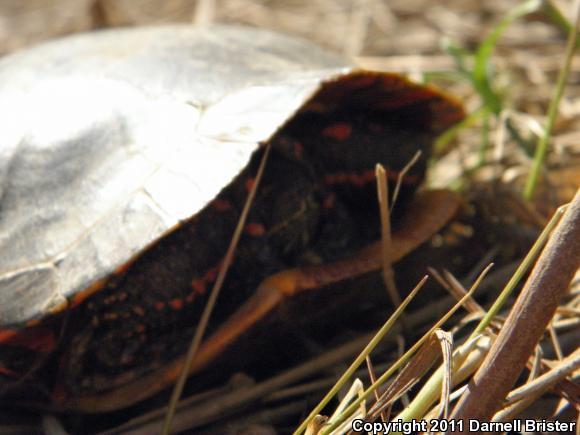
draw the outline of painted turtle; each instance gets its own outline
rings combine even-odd
[[[170,385],[179,371],[182,357],[234,229],[265,144],[270,143],[271,156],[214,316],[210,334],[193,365],[198,371],[281,300],[282,296],[381,267],[378,245],[362,248],[380,235],[376,221],[374,166],[379,161],[387,166],[393,178],[420,148],[424,156],[403,179],[403,197],[410,196],[423,178],[429,146],[435,136],[464,116],[460,104],[438,91],[412,83],[397,75],[357,71],[340,58],[305,42],[261,30],[238,27],[198,28],[174,26],[95,32],[54,41],[2,59],[0,65],[0,215],[0,373],[4,379],[22,376],[45,354],[53,369],[40,372],[63,407],[92,412],[126,407]],[[424,241],[456,211],[450,194],[440,192],[418,197],[406,225],[393,235],[395,261]],[[344,259],[360,249],[355,261]],[[420,205],[431,204],[427,214]]]

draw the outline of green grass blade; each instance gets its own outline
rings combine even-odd
[[[513,21],[539,9],[541,5],[541,0],[528,0],[517,6],[501,20],[479,46],[475,56],[475,62],[472,77],[474,86],[482,98],[486,106],[496,115],[500,113],[501,109],[501,101],[499,97],[492,87],[490,80],[490,59],[500,37]]]
[[[434,151],[435,155],[441,153],[447,146],[457,135],[460,131],[465,129],[475,124],[479,120],[486,115],[487,109],[484,107],[482,107],[470,113],[461,121],[445,131],[440,135],[439,135],[434,144]]]
[[[504,305],[510,295],[521,280],[534,263],[548,239],[552,231],[556,226],[560,220],[565,210],[566,206],[559,208],[542,232],[516,271],[512,276],[492,306],[471,334],[467,341],[468,342],[481,334]],[[422,418],[428,410],[439,397],[443,372],[441,366],[425,384],[413,400],[402,413],[397,416],[396,420],[409,421]],[[458,368],[464,363],[457,355],[462,353],[457,351],[454,354],[453,366]]]
[[[551,0],[542,0],[542,10],[545,16],[546,16],[559,28],[566,34],[572,31],[572,25],[554,4]]]
[[[423,286],[427,279],[426,275],[399,306],[384,325],[383,325],[359,355],[320,402],[311,412],[309,415],[295,431],[293,435],[298,435],[304,432],[309,424],[322,410],[338,392],[346,382],[365,360],[367,355],[377,346],[380,341],[393,326],[406,307],[412,300],[417,293]]]
[[[442,50],[452,57],[455,63],[457,69],[460,74],[465,78],[470,79],[471,75],[469,64],[472,59],[473,55],[468,51],[462,47],[455,41],[446,37],[441,44]]]
[[[482,272],[467,294],[460,300],[438,321],[431,327],[432,328],[408,350],[382,375],[356,400],[347,407],[340,417],[322,431],[322,435],[328,435],[348,418],[359,406],[366,399],[381,385],[385,383],[404,363],[408,361],[433,333],[445,323],[464,303],[467,299],[471,297],[492,266],[491,264]]]
[[[566,56],[563,67],[559,74],[554,96],[550,102],[548,110],[548,114],[544,134],[540,137],[529,176],[528,177],[524,191],[524,198],[529,201],[533,196],[547,152],[549,139],[557,116],[559,104],[562,96],[570,69],[572,60],[575,50],[578,32],[577,31],[580,19],[580,11],[577,10],[574,27],[570,32],[566,49]]]

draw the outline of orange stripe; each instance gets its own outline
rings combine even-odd
[[[295,142],[294,145],[294,154],[296,159],[298,160],[302,159],[304,148],[301,142]]]
[[[255,180],[252,176],[245,181],[245,187],[247,191],[248,192],[250,192],[252,190],[255,183]]]
[[[350,124],[346,123],[337,123],[323,129],[322,133],[324,136],[333,138],[340,141],[344,141],[350,137],[352,133],[352,128]]]
[[[19,378],[20,376],[18,373],[10,369],[9,369],[2,365],[0,365],[0,375],[4,375],[8,377],[15,378]]]
[[[7,331],[0,331],[0,342],[9,345],[17,347],[23,347],[41,353],[48,353],[55,349],[57,344],[56,338],[53,331],[51,329],[44,327],[37,327],[39,328],[28,329],[24,329],[17,331],[8,330],[8,333],[4,333]]]
[[[323,201],[323,208],[326,209],[331,209],[333,208],[335,204],[336,196],[335,194],[330,194],[326,196]]]
[[[3,329],[5,330],[0,330],[0,343],[2,343],[6,342],[12,338],[13,336],[17,335],[19,331],[10,329]]]
[[[244,231],[248,234],[252,236],[257,237],[263,236],[266,232],[265,226],[259,223],[248,223],[245,227]]]
[[[218,211],[225,211],[230,209],[231,205],[228,201],[220,199],[214,199],[211,204]]]
[[[324,180],[325,184],[329,185],[344,184],[351,184],[360,187],[371,182],[374,182],[375,178],[375,174],[374,170],[366,170],[360,173],[353,172],[351,173],[337,173],[325,175]],[[413,184],[420,180],[418,175],[408,175],[408,174],[403,177],[402,183],[407,184]],[[387,175],[389,180],[396,181],[400,175],[398,172],[388,171]]]
[[[175,298],[177,299],[171,299],[173,300],[169,301],[169,305],[175,310],[179,310],[183,308],[184,304],[183,300],[179,299]]]
[[[89,297],[94,294],[98,291],[102,289],[107,281],[107,278],[97,281],[86,289],[77,293],[73,297],[70,302],[70,308],[73,308],[79,305]]]

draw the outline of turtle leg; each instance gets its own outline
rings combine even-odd
[[[264,279],[254,294],[211,336],[203,343],[192,365],[192,372],[198,371],[209,364],[243,333],[249,329],[285,299],[299,293],[320,288],[379,269],[383,266],[381,241],[377,241],[369,245],[351,257],[344,260],[326,264],[283,270]],[[406,213],[403,227],[392,235],[391,263],[397,262],[429,239],[448,222],[456,214],[460,204],[458,196],[450,191],[438,190],[418,194]]]
[[[190,373],[195,373],[206,367],[230,345],[285,299],[298,293],[316,289],[381,268],[383,264],[381,242],[375,242],[348,259],[322,265],[283,270],[268,277],[262,281],[257,290],[246,302],[203,343],[189,370]],[[455,215],[461,203],[459,197],[452,192],[440,190],[419,193],[408,208],[402,228],[392,235],[392,263],[396,262],[429,239]],[[110,411],[129,406],[151,396],[172,385],[178,377],[184,364],[184,357],[179,357],[154,372],[116,389],[96,395],[71,399],[63,405],[67,408],[85,412],[99,412]]]

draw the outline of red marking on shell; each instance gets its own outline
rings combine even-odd
[[[169,300],[169,304],[174,310],[178,310],[182,309],[184,305],[184,301],[181,299],[177,299],[173,299],[170,301]]]
[[[208,269],[203,277],[193,280],[191,284],[193,291],[185,297],[184,302],[190,303],[193,302],[196,296],[204,294],[206,290],[207,284],[215,281],[217,277],[217,273],[221,263],[217,265],[209,269]]]
[[[297,160],[301,160],[303,156],[304,148],[301,142],[294,142],[294,155]]]
[[[323,129],[322,134],[327,137],[333,138],[340,141],[344,141],[350,137],[352,133],[352,126],[347,123],[337,123]]]
[[[8,341],[9,339],[18,334],[19,331],[10,329],[6,329],[4,330],[0,330],[0,343],[4,343]]]
[[[165,307],[165,303],[160,301],[154,303],[154,308],[159,311],[163,310]]]
[[[205,293],[207,284],[216,280],[219,265],[206,270],[207,271],[203,277],[196,279],[192,281],[191,285],[194,291],[186,296],[185,300],[189,303],[193,301],[196,295],[200,295]]]
[[[248,223],[245,227],[244,231],[248,234],[254,237],[258,237],[262,236],[266,234],[266,231],[265,226],[259,223]]]
[[[0,365],[0,375],[2,375],[13,378],[19,378],[20,376],[18,373],[10,369],[9,369],[2,365]]]
[[[146,331],[145,325],[141,324],[137,324],[135,327],[135,329],[138,333],[142,333]]]
[[[66,391],[64,385],[60,384],[57,384],[54,389],[52,393],[52,400],[56,403],[64,403],[67,397]],[[61,360],[60,363],[62,367],[64,363],[65,362]]]
[[[205,291],[206,287],[204,279],[202,278],[203,279],[198,279],[193,281],[192,284],[192,288],[194,289],[194,293],[199,294],[203,294]]]
[[[351,79],[347,82],[347,86],[348,86],[352,89],[365,88],[373,86],[379,83],[380,77],[373,75],[361,75]]]
[[[41,319],[31,319],[25,323],[25,327],[28,328],[34,327],[40,325],[41,323]],[[2,341],[0,338],[0,342]]]
[[[360,174],[356,178],[356,174],[353,174],[355,177],[353,181],[356,184],[360,186],[364,185],[370,182],[374,182],[376,177],[375,172],[374,170],[367,170]]]
[[[51,329],[44,327],[34,327],[36,328],[24,329],[18,331],[8,330],[0,331],[0,342],[9,345],[16,347],[22,347],[41,353],[48,353],[54,350],[57,344],[57,340],[54,333]]]
[[[375,181],[375,170],[366,170],[360,173],[355,172],[349,173],[342,173],[328,174],[324,177],[324,181],[327,185],[350,184],[359,187],[361,187],[371,182]],[[403,184],[413,184],[419,182],[419,177],[416,175],[412,175],[406,174],[402,179]],[[387,178],[396,182],[400,175],[398,172],[391,171],[387,171]]]
[[[89,287],[84,290],[79,292],[74,295],[70,302],[70,308],[74,308],[80,304],[90,296],[95,293],[101,290],[107,282],[107,277],[96,282]],[[126,263],[125,266],[126,266],[130,263]]]
[[[355,186],[360,187],[375,180],[375,174],[374,170],[367,170],[360,173],[353,172],[351,173],[340,173],[330,174],[326,175],[324,180],[326,184],[330,185],[343,184],[350,184]]]
[[[220,265],[212,267],[212,268],[207,271],[205,278],[206,282],[211,282],[216,280],[217,276],[218,270],[221,264],[221,262],[220,261]]]
[[[254,186],[255,182],[255,180],[252,176],[245,181],[245,187],[248,192],[250,192]]]
[[[333,208],[335,204],[336,196],[334,193],[330,193],[332,194],[328,194],[324,199],[322,204],[324,209],[331,209]]]
[[[134,306],[133,308],[133,312],[139,316],[141,316],[141,317],[145,315],[145,310],[140,306]]]
[[[218,211],[225,211],[231,209],[231,205],[228,201],[221,199],[217,199],[213,200],[211,204],[214,209]]]
[[[121,265],[115,269],[114,274],[118,275],[122,275],[123,274],[130,268],[133,263],[133,261],[129,261]]]

